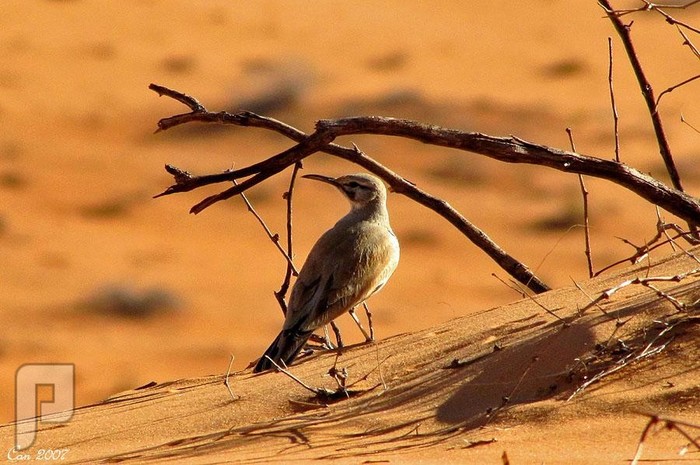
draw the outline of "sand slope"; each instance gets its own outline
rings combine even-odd
[[[103,461],[130,462],[158,459],[175,462],[206,463],[237,460],[245,463],[282,462],[322,458],[344,463],[471,461],[496,464],[504,449],[514,463],[619,463],[632,457],[646,419],[641,413],[661,414],[700,424],[700,357],[698,316],[680,312],[664,298],[640,285],[628,286],[592,307],[589,299],[634,277],[671,277],[697,269],[698,262],[682,253],[653,264],[629,268],[616,275],[582,283],[580,288],[565,288],[458,319],[430,329],[346,349],[341,355],[325,354],[302,359],[289,370],[310,385],[332,389],[337,387],[327,374],[330,367],[347,368],[350,397],[327,398],[312,394],[281,373],[253,375],[248,370],[230,375],[234,401],[227,392],[222,375],[157,383],[119,394],[95,405],[79,408],[70,423],[39,431],[36,447],[68,448],[68,463]],[[697,461],[700,451],[691,451],[683,460],[676,454],[687,441],[671,431],[650,436],[644,458]],[[676,282],[657,285],[680,302],[695,302],[700,296],[699,275]],[[627,365],[568,399],[587,378],[616,364]],[[660,354],[625,364],[621,360],[661,346]],[[9,424],[0,428],[3,445],[11,442],[13,427]],[[541,308],[552,310],[566,325]],[[661,322],[676,325],[666,332]]]

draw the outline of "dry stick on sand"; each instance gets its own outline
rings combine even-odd
[[[562,171],[588,175],[610,180],[634,192],[640,196],[689,222],[700,222],[700,200],[667,186],[653,178],[621,163],[559,150],[528,142],[515,137],[497,137],[437,127],[407,120],[379,117],[357,117],[318,121],[314,132],[308,135],[282,122],[247,112],[233,114],[225,112],[210,113],[195,98],[152,83],[150,88],[158,93],[176,99],[191,108],[191,112],[161,119],[158,124],[160,131],[193,121],[260,127],[280,133],[298,142],[295,146],[270,158],[241,169],[212,175],[194,176],[168,164],[165,169],[174,176],[176,183],[157,196],[189,191],[205,185],[247,177],[245,181],[219,194],[206,198],[191,209],[192,213],[198,213],[209,206],[254,186],[315,152],[321,151],[345,159],[361,166],[382,178],[396,192],[406,196],[431,209],[447,220],[484,251],[512,276],[537,293],[550,289],[524,265],[508,254],[446,202],[423,191],[358,150],[340,146],[331,142],[342,135],[365,134],[389,135],[407,138],[434,145],[478,153],[508,163],[526,163],[550,167]]]
[[[282,367],[273,360],[266,356],[277,370],[285,375],[297,383],[305,389],[313,393],[320,399],[333,400],[337,400],[345,398],[349,398],[360,393],[366,392],[382,385],[383,383],[378,384],[371,388],[356,391],[351,389],[354,384],[367,378],[374,370],[372,370],[359,380],[348,385],[347,380],[348,374],[346,368],[340,369],[337,368],[337,357],[334,364],[328,371],[329,376],[333,377],[338,387],[336,390],[320,387],[316,387],[309,385],[286,369]]]
[[[231,375],[237,373],[232,373],[231,370],[235,358],[233,354],[230,354],[230,359],[227,371],[224,377],[224,383],[230,395],[232,400],[235,401],[240,399],[240,397],[234,394],[229,381]]]
[[[575,390],[566,400],[569,401],[585,390],[591,385],[635,362],[649,358],[663,351],[674,339],[676,335],[670,334],[664,341],[657,343],[660,339],[675,329],[678,324],[686,323],[687,319],[681,319],[672,324],[668,324],[647,344],[641,350],[635,349],[631,351],[610,366],[590,377]]]
[[[656,282],[680,282],[688,277],[700,274],[700,267],[692,270],[672,276],[647,277],[643,278],[638,277],[627,280],[602,292],[597,298],[593,300],[585,307],[580,311],[584,311],[604,300],[611,298],[613,294],[631,285],[642,285],[655,291],[661,297],[666,298],[681,311],[686,311],[685,305],[680,307],[676,305],[678,301],[664,293],[654,287],[651,283]]]

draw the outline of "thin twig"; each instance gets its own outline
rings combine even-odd
[[[318,396],[332,397],[337,395],[337,391],[332,390],[325,388],[319,388],[311,386],[307,384],[299,378],[281,366],[268,356],[266,354],[265,356],[273,365],[278,371],[284,374],[290,378],[304,388]]]
[[[278,233],[274,235],[265,222],[253,206],[245,194],[241,191],[240,195],[247,207],[248,211],[252,213],[264,230],[268,237],[273,243],[286,260],[289,268],[296,277],[298,273],[293,263],[292,259],[280,244]],[[233,183],[236,187],[239,183],[234,179]]]
[[[588,199],[589,192],[587,191],[583,176],[579,174],[578,177],[582,195],[583,206],[584,224],[585,254],[587,260],[587,264],[589,272],[589,277],[593,278],[593,270],[590,233]],[[576,149],[571,128],[566,128],[570,143],[571,150],[576,153]]]
[[[685,45],[689,47],[694,55],[698,58],[700,59],[700,50],[694,45],[690,39],[681,28],[678,24],[676,26],[678,31],[683,38],[684,40],[683,45]]]
[[[700,134],[700,129],[699,129],[695,127],[686,120],[683,114],[681,114],[680,119],[681,122],[685,124],[689,127],[696,132]]]
[[[528,298],[547,313],[554,317],[556,319],[563,323],[564,327],[568,327],[569,323],[564,319],[558,315],[541,303],[533,296],[528,293],[523,289],[519,290]],[[519,283],[515,283],[516,285]]]
[[[348,312],[362,333],[365,338],[366,342],[369,342],[373,340],[370,336],[370,335],[364,328],[356,313],[354,308],[353,308]]]
[[[604,315],[610,317],[610,315],[599,305],[600,299],[593,299],[581,286],[581,285],[572,278],[572,281],[576,288],[588,298],[591,304],[582,309],[581,308],[581,312],[586,311],[584,310],[588,308],[592,305],[595,305]]]
[[[685,80],[678,84],[672,86],[668,88],[661,92],[657,98],[655,105],[655,107],[658,107],[661,97],[668,93],[672,92],[674,90],[695,80],[700,79],[700,74],[697,75],[692,77]]]
[[[286,295],[290,286],[292,275],[299,275],[295,271],[293,264],[293,259],[294,255],[293,248],[293,192],[298,172],[302,167],[301,161],[295,163],[291,174],[289,187],[283,196],[286,201],[286,213],[287,219],[286,223],[287,233],[287,249],[286,253],[290,260],[288,262],[283,281],[279,290],[274,293],[274,294],[285,316],[287,311]]]
[[[680,231],[676,236],[655,244],[660,238],[658,234],[651,240],[641,246],[636,246],[626,239],[622,238],[618,238],[625,243],[634,247],[636,251],[632,256],[617,261],[608,265],[594,273],[594,277],[599,275],[615,267],[628,262],[635,265],[648,256],[651,251],[670,243],[675,243],[676,239],[682,238],[694,245],[698,243],[692,232],[684,232]],[[673,229],[678,225],[664,225],[664,229]]]
[[[613,49],[612,38],[608,36],[609,64],[608,76],[609,92],[611,101],[611,105],[613,117],[614,129],[615,151],[615,161],[620,162],[619,125],[619,117],[615,101],[615,97],[613,83]]]

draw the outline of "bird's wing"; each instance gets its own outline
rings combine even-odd
[[[368,239],[376,232],[366,225],[343,236],[343,240],[331,243],[324,234],[310,254],[292,291],[285,329],[295,328],[306,331],[311,331],[331,321],[362,302],[384,285],[396,267],[397,258],[391,243],[384,242],[374,243]],[[352,234],[370,236],[364,240]]]

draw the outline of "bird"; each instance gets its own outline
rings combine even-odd
[[[400,253],[399,242],[390,225],[386,203],[388,190],[380,179],[370,174],[360,173],[346,175],[335,178],[316,174],[309,174],[301,177],[326,183],[338,189],[350,203],[350,211],[316,241],[300,271],[292,289],[283,327],[279,334],[256,364],[253,371],[257,373],[271,369],[275,363],[280,366],[290,366],[314,331],[364,302],[384,287],[398,265]]]

